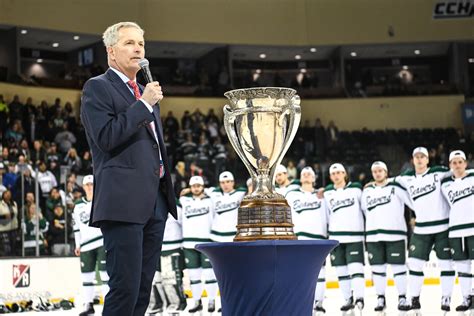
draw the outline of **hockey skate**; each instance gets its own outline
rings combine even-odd
[[[468,297],[464,297],[462,302],[461,305],[457,306],[456,309],[456,310],[459,314],[460,315],[465,315],[465,312],[469,311],[471,304],[471,298],[470,296]]]
[[[79,316],[84,316],[95,315],[95,311],[93,305],[93,303],[88,303],[84,305],[84,311],[79,314]]]
[[[441,299],[441,309],[443,313],[443,315],[447,315],[450,310],[450,308],[451,298],[447,296],[443,296]]]
[[[411,307],[408,302],[408,301],[404,295],[400,295],[402,296],[399,296],[398,305],[399,316],[403,316],[407,315],[408,311],[410,311]]]
[[[384,295],[379,295],[377,299],[377,304],[374,310],[377,314],[378,315],[383,316],[381,315],[385,315],[386,306],[386,302],[385,297]]]
[[[416,316],[421,316],[421,307],[419,299],[419,297],[412,297],[412,301],[410,307],[410,311],[411,311],[414,313],[411,315]]]
[[[348,298],[345,303],[340,309],[343,312],[342,315],[352,315],[354,311],[354,302],[352,297]]]
[[[313,310],[313,316],[321,316],[325,315],[326,311],[323,307],[322,305],[322,301],[315,301],[314,307]]]
[[[209,300],[208,305],[208,313],[212,313],[215,312],[216,308],[215,304],[215,300],[214,299],[210,299],[212,300]]]
[[[188,312],[188,313],[193,314],[198,312],[202,312],[203,308],[202,302],[203,301],[199,300],[195,303],[195,306],[189,309]]]
[[[359,315],[363,316],[362,311],[365,305],[364,303],[364,299],[362,298],[357,298],[355,301],[355,306],[359,311]]]

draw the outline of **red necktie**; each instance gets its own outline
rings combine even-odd
[[[133,89],[134,95],[137,101],[138,100],[141,98],[141,94],[138,86],[135,81],[131,80],[129,82],[128,80],[128,85]]]
[[[141,94],[138,86],[136,82],[132,80],[131,80],[126,83],[132,88],[136,100],[138,100],[141,98]],[[164,173],[163,163],[161,159],[161,151],[160,154],[160,177],[163,177]],[[149,125],[153,132],[155,136],[156,138],[157,136],[154,123],[152,120]]]

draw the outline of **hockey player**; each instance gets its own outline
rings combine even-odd
[[[474,172],[466,172],[466,156],[463,151],[457,150],[450,153],[449,158],[449,165],[453,175],[442,180],[441,185],[442,192],[450,206],[449,215],[449,241],[454,262],[457,270],[463,298],[462,304],[457,307],[455,311],[464,312],[470,309],[474,310],[473,289],[473,276],[471,273],[471,265],[474,258]]]
[[[182,244],[183,240],[181,223],[182,211],[179,201],[177,201],[177,210],[179,220],[175,220],[169,213],[165,228],[161,256],[158,265],[159,265],[154,279],[152,293],[154,304],[150,306],[149,311],[151,314],[160,312],[163,308],[165,302],[169,305],[165,308],[169,311],[184,311],[187,305],[183,287],[184,253],[183,255]]]
[[[208,191],[208,193],[213,202],[214,208],[214,212],[211,233],[211,240],[218,242],[232,242],[235,235],[236,235],[237,213],[240,203],[246,193],[246,188],[240,188],[234,189],[235,183],[233,173],[226,171],[219,174],[219,186]]]
[[[355,304],[361,310],[364,306],[364,291],[365,287],[364,270],[364,220],[363,213],[360,207],[360,200],[362,192],[360,183],[354,182],[348,182],[347,174],[343,165],[338,162],[330,166],[329,171],[332,184],[325,188],[324,195],[328,212],[328,217],[329,227],[328,232],[330,238],[338,240],[340,244],[331,252],[331,264],[336,267],[340,287],[346,303],[341,307],[341,311],[347,312],[353,309]]]
[[[275,173],[275,191],[280,194],[284,196],[285,196],[288,191],[296,189],[300,187],[300,185],[299,181],[295,179],[291,181],[288,179],[288,175],[287,168],[283,165],[281,164],[277,166]]]
[[[183,244],[185,259],[185,265],[188,270],[195,306],[188,311],[190,313],[195,313],[203,309],[201,300],[202,290],[201,278],[204,276],[205,282],[205,286],[209,299],[208,312],[215,312],[215,299],[217,295],[218,286],[209,260],[205,255],[194,249],[197,243],[211,242],[210,233],[212,223],[213,205],[211,198],[204,193],[204,181],[202,177],[198,176],[192,176],[189,182],[191,189],[191,193],[181,197],[180,202],[182,209],[182,215],[181,219],[182,223],[183,240]]]
[[[406,189],[398,183],[392,180],[388,181],[388,169],[385,163],[381,161],[377,161],[372,164],[371,169],[374,182],[363,189],[361,201],[361,207],[365,214],[366,220],[366,243],[369,260],[372,270],[373,279],[378,299],[374,311],[379,312],[385,311],[386,305],[385,293],[386,285],[386,265],[390,263],[399,295],[398,310],[405,311],[409,309],[409,305],[406,299],[407,280],[406,257],[407,227],[404,216],[405,204],[412,208],[411,201],[408,196]]]
[[[85,198],[83,197],[75,203],[73,214],[73,223],[74,235],[76,247],[74,252],[76,256],[80,256],[81,266],[81,274],[83,285],[83,300],[85,309],[79,316],[94,315],[93,301],[94,299],[94,290],[95,270],[97,265],[102,283],[102,295],[105,297],[109,289],[107,284],[109,277],[106,271],[105,261],[106,259],[103,244],[103,237],[100,229],[89,226],[90,215],[91,211],[93,195],[93,175],[88,175],[83,178],[83,188],[86,194]]]
[[[441,272],[441,284],[442,290],[441,309],[446,312],[450,310],[450,304],[455,274],[452,264],[450,248],[448,237],[448,226],[449,222],[448,205],[441,193],[441,181],[447,174],[448,168],[439,166],[428,167],[429,160],[427,148],[417,146],[412,153],[415,171],[408,171],[395,179],[406,188],[412,202],[416,218],[416,222],[413,234],[410,241],[408,262],[409,274],[408,288],[411,299],[411,310],[419,311],[421,307],[419,298],[424,279],[423,270],[425,262],[429,260],[429,255],[434,246]]]
[[[292,217],[294,225],[294,231],[300,240],[316,240],[327,239],[327,213],[324,199],[319,199],[313,186],[316,179],[314,171],[311,167],[304,167],[300,174],[301,187],[288,192],[285,197],[292,210]],[[322,305],[323,303],[325,288],[325,270],[323,266],[317,278],[314,309],[315,313],[326,313]]]

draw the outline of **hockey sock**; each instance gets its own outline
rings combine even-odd
[[[405,265],[392,265],[391,267],[394,277],[396,286],[398,291],[398,295],[406,295],[407,289],[407,270]]]
[[[377,295],[385,295],[386,283],[386,266],[387,265],[384,264],[380,265],[373,265],[372,268],[373,279]]]
[[[354,263],[349,263],[348,266],[348,270],[351,276],[351,284],[353,293],[355,298],[363,298],[364,296],[365,284],[364,272],[364,268],[363,263],[360,263],[356,262]]]
[[[440,269],[441,271],[441,276],[440,278],[441,280],[442,296],[446,296],[451,297],[453,289],[455,277],[455,272],[453,268],[452,260],[438,260]]]

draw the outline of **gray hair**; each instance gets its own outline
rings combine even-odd
[[[119,36],[118,34],[120,29],[126,27],[132,27],[137,29],[142,33],[140,34],[144,35],[144,31],[137,23],[131,22],[120,22],[108,27],[105,31],[102,36],[105,47],[109,47],[114,45],[118,42]]]

